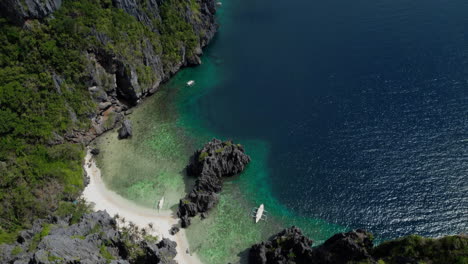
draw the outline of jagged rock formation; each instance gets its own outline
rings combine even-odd
[[[4,244],[0,246],[0,263],[35,263],[39,264],[60,263],[94,263],[98,264],[115,263],[165,263],[172,264],[176,263],[173,259],[176,254],[176,243],[165,238],[158,243],[146,240],[138,241],[130,236],[119,231],[116,226],[116,221],[103,211],[99,211],[89,214],[85,214],[78,223],[70,225],[68,219],[53,218],[46,220],[35,220],[32,229],[20,232],[17,243],[10,245]]]
[[[62,0],[2,0],[0,3],[0,16],[9,18],[15,23],[20,25],[28,19],[41,19],[49,15],[59,8],[62,4]]]
[[[242,172],[250,161],[250,157],[246,155],[243,146],[234,144],[230,141],[223,142],[217,139],[213,139],[200,150],[196,151],[192,157],[191,162],[187,168],[187,174],[198,177],[194,188],[185,198],[180,200],[178,214],[182,221],[182,227],[187,227],[190,223],[190,217],[193,217],[199,213],[203,214],[207,212],[218,202],[218,194],[222,189],[222,178],[232,176]]]
[[[249,264],[284,264],[288,263],[307,264],[334,264],[357,263],[393,263],[397,264],[428,263],[450,264],[457,263],[465,263],[468,258],[468,236],[449,236],[438,239],[430,239],[417,236],[411,236],[392,241],[386,242],[376,247],[373,246],[373,235],[363,230],[357,230],[345,233],[337,233],[320,246],[313,248],[311,240],[302,234],[300,229],[294,226],[284,230],[267,241],[252,246],[249,253]]]

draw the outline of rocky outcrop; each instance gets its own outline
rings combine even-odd
[[[175,264],[174,258],[176,254],[176,243],[165,238],[158,243],[145,240],[139,240],[138,235],[133,238],[126,233],[120,232],[117,227],[117,222],[104,211],[99,211],[89,214],[85,214],[77,224],[69,224],[69,219],[52,218],[45,220],[36,220],[32,228],[21,232],[16,243],[12,245],[0,245],[0,263],[38,263],[42,264],[57,263],[94,263],[98,264],[115,263],[160,263]]]
[[[52,13],[60,7],[62,3],[62,0],[2,0],[0,3],[0,16],[9,18],[13,22],[20,25],[24,23],[27,19],[41,19],[46,17]]]
[[[118,132],[118,138],[120,139],[124,139],[128,138],[132,136],[132,128],[131,121],[127,119],[122,123],[122,125]]]
[[[309,263],[313,253],[311,248],[313,241],[303,235],[300,229],[293,226],[293,227],[284,230],[275,236],[269,241],[254,245],[250,250],[249,257],[249,263],[289,263],[289,261],[294,261],[294,263]]]
[[[468,256],[468,236],[449,236],[438,239],[423,238],[418,236],[411,236],[384,243],[376,247],[373,246],[373,234],[360,229],[345,233],[339,233],[334,235],[323,244],[317,247],[312,247],[312,242],[308,237],[304,236],[299,228],[293,226],[272,237],[269,241],[263,242],[252,246],[249,252],[249,264],[285,264],[289,263],[306,264],[335,264],[358,263],[392,263],[399,264],[422,263],[437,263],[441,264],[462,263]]]
[[[194,189],[184,198],[180,200],[178,212],[178,215],[182,222],[182,227],[187,227],[190,223],[190,217],[193,217],[200,213],[204,214],[214,207],[218,200],[218,194],[222,189],[223,177],[227,177],[235,175],[242,172],[250,161],[250,157],[246,155],[243,147],[239,144],[234,144],[230,141],[221,141],[217,139],[213,139],[200,150],[196,151],[192,158],[187,170],[188,175],[197,177]]]

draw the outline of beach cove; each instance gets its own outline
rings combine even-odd
[[[175,212],[179,199],[190,189],[194,179],[185,177],[183,171],[194,151],[212,138],[231,139],[244,145],[253,162],[244,173],[227,181],[218,206],[202,221],[197,221],[186,230],[191,249],[205,263],[237,262],[245,258],[245,249],[287,226],[298,225],[318,244],[334,233],[356,228],[365,228],[376,233],[379,241],[414,233],[430,236],[459,233],[466,229],[466,181],[464,177],[466,155],[463,123],[467,97],[463,91],[464,59],[452,54],[464,54],[460,48],[460,28],[453,27],[446,37],[445,29],[436,27],[431,10],[402,4],[403,11],[389,2],[369,6],[363,5],[364,15],[351,18],[345,11],[325,3],[314,5],[314,16],[306,23],[301,22],[299,16],[274,19],[275,12],[292,7],[280,3],[260,4],[244,9],[225,1],[220,11],[220,32],[205,52],[201,66],[182,70],[153,96],[147,99],[128,116],[134,126],[134,138],[118,142],[115,132],[106,134],[96,141],[103,154],[97,159],[105,182],[111,190],[143,206],[153,208],[156,201],[165,195],[168,208]],[[253,225],[247,214],[262,202],[270,215],[268,223]],[[393,38],[374,29],[389,26],[397,37],[415,45],[397,46]],[[451,40],[450,45],[445,46],[444,38],[431,39],[420,26],[427,23],[433,25],[436,33]],[[293,38],[298,46],[287,56],[278,51],[287,46]],[[311,26],[299,28],[311,34],[299,34],[286,24]],[[299,67],[298,58],[304,54],[309,58]],[[332,18],[323,16],[333,10],[341,14]],[[429,51],[440,51],[433,57],[424,56]],[[195,86],[185,87],[188,80],[195,80]],[[320,27],[320,18],[332,27]],[[385,14],[378,18],[372,15],[374,11]],[[240,18],[236,27],[232,22],[233,17]],[[272,54],[282,63],[271,62]],[[452,12],[455,4],[443,7]],[[455,11],[457,21],[465,19]],[[353,33],[371,38],[355,38]],[[375,39],[379,40],[379,48],[372,44]],[[350,14],[357,14],[359,10],[351,9]],[[270,32],[271,27],[282,33]],[[389,19],[399,13],[399,19]],[[344,62],[355,67],[345,67]],[[418,26],[406,27],[407,23]]]

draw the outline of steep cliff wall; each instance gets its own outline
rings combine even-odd
[[[7,17],[13,22],[19,25],[23,24],[26,20],[31,19],[42,19],[48,16],[58,9],[62,5],[62,0],[2,0],[0,3],[0,15],[3,17]]]

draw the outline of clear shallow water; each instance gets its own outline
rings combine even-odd
[[[353,228],[366,228],[374,232],[379,239],[388,239],[413,233],[434,236],[468,231],[468,165],[467,160],[468,70],[467,63],[468,3],[458,0],[445,3],[438,1],[331,1],[323,2],[302,0],[295,2],[257,0],[253,2],[225,1],[220,11],[221,30],[205,54],[203,66],[184,70],[135,111],[131,118],[145,120],[151,125],[136,125],[136,137],[127,143],[108,143],[117,155],[103,155],[101,165],[110,182],[119,177],[122,184],[110,184],[128,198],[147,204],[167,188],[176,189],[172,205],[177,204],[176,196],[184,194],[183,169],[191,152],[212,137],[231,138],[244,144],[253,161],[245,173],[230,180],[221,196],[221,202],[207,220],[195,223],[187,230],[192,247],[208,263],[224,263],[241,259],[243,250],[286,226],[297,224],[315,240],[321,242],[333,233]],[[260,203],[265,203],[271,217],[268,222],[255,226],[246,217],[249,211]],[[198,85],[187,89],[183,83],[194,78]],[[111,169],[117,163],[128,170]],[[163,170],[156,164],[172,164]]]

